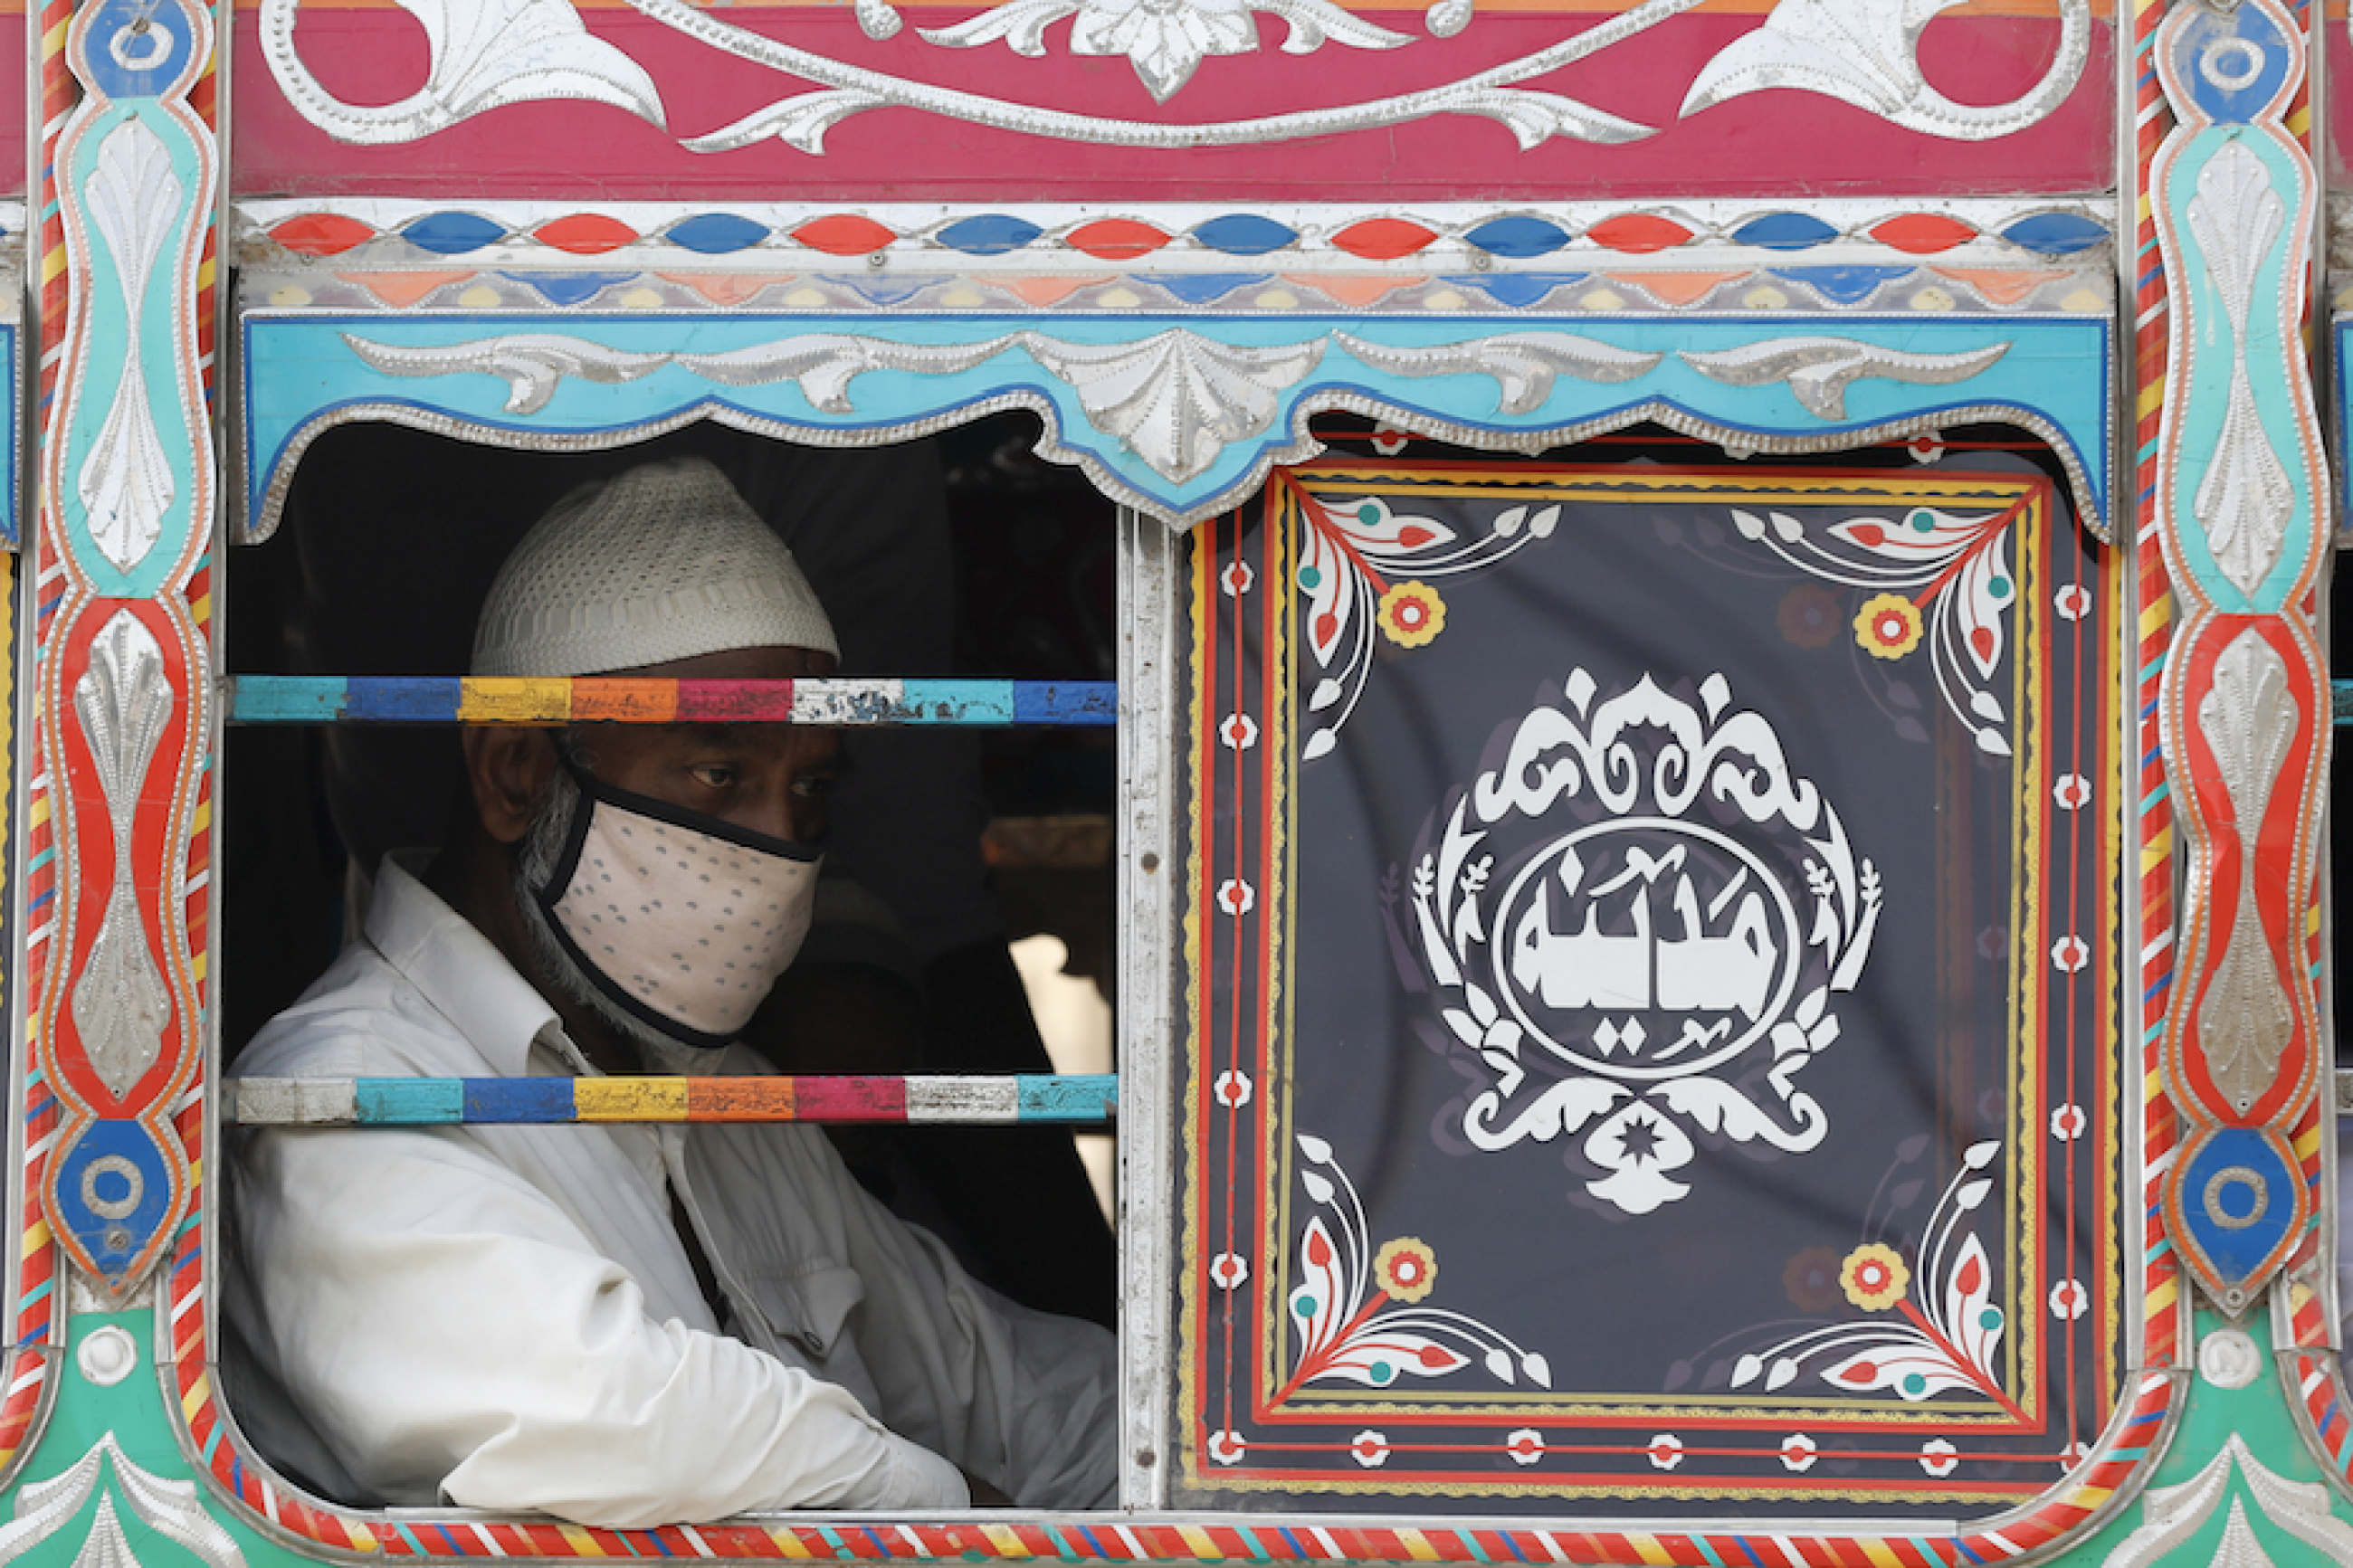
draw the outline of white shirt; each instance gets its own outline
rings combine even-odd
[[[230,1148],[229,1406],[268,1455],[346,1501],[542,1510],[583,1523],[632,1528],[789,1507],[894,1510],[965,1506],[962,1466],[1031,1508],[1105,1507],[1115,1501],[1113,1339],[1096,1326],[1023,1310],[969,1279],[934,1237],[898,1220],[857,1185],[814,1127],[713,1124],[268,1131],[244,1134]],[[472,925],[396,867],[385,866],[364,935],[241,1057],[238,1071],[257,1077],[522,1077],[590,1072],[549,1005]],[[731,1308],[733,1338],[713,1321],[671,1218],[673,1190],[694,1225]],[[733,1047],[716,1071],[765,1071],[757,1057]]]

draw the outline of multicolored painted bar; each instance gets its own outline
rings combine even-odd
[[[820,1122],[1100,1125],[1115,1118],[1117,1075],[1039,1075],[987,1076],[786,1076],[480,1079],[237,1079],[224,1084],[223,1122],[251,1126],[333,1127],[645,1122]]]
[[[683,680],[601,677],[569,679],[242,675],[226,680],[228,722],[246,724],[651,723],[770,721],[833,726],[1111,727],[1117,722],[1116,682],[978,679],[835,679],[788,680]]]

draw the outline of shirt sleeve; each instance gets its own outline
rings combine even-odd
[[[969,1491],[954,1464],[886,1428],[844,1390],[737,1341],[650,1317],[640,1289],[549,1198],[453,1131],[265,1131],[240,1150],[237,1198],[239,1247],[269,1324],[262,1357],[350,1475],[387,1500],[544,1511],[585,1524],[626,1528],[797,1507],[889,1510],[965,1507]]]
[[[1097,1324],[1024,1309],[971,1279],[937,1237],[896,1217],[855,1182],[813,1128],[770,1129],[785,1177],[807,1210],[820,1207],[838,1230],[829,1240],[860,1282],[848,1332],[829,1337],[810,1363],[819,1373],[875,1390],[875,1408],[892,1428],[1003,1489],[1020,1506],[1057,1510],[1113,1508],[1117,1500],[1118,1364],[1115,1337]],[[727,1129],[720,1141],[746,1136],[752,1130]]]

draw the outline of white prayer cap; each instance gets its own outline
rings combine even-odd
[[[789,550],[708,459],[690,458],[648,463],[567,493],[523,538],[501,568],[477,625],[471,673],[488,677],[571,677],[607,673],[723,651],[765,647],[802,647],[839,656],[830,622]]]

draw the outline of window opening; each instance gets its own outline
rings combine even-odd
[[[788,539],[826,603],[844,646],[843,678],[992,676],[1017,720],[1087,706],[1090,719],[1110,713],[1111,507],[1080,487],[992,478],[1025,454],[1030,436],[1018,419],[991,421],[960,438],[879,452],[805,452],[713,426],[696,426],[618,452],[565,456],[492,451],[390,426],[351,426],[324,436],[305,457],[279,538],[237,557],[237,586],[258,613],[230,622],[230,657],[245,707],[292,700],[309,687],[254,678],[336,675],[340,700],[423,700],[441,694],[387,686],[389,679],[439,676],[454,719],[476,605],[522,528],[574,484],[659,457],[706,457],[765,514],[818,511],[833,531]],[[1013,1300],[1109,1325],[1117,1316],[1110,1231],[1069,1139],[1068,1092],[1058,1099],[1008,940],[1058,930],[1067,947],[1107,963],[1110,858],[1108,826],[1112,731],[1088,735],[921,726],[853,731],[829,859],[848,874],[819,895],[825,917],[746,1037],[785,1073],[907,1080],[907,1119],[923,1120],[923,1085],[949,1077],[1021,1075],[1016,1126],[899,1126],[892,1105],[833,1133],[846,1162],[876,1195],[949,1241],[976,1276]],[[366,864],[388,851],[432,841],[462,793],[450,730],[343,723],[313,730],[250,724],[228,731],[225,846],[226,1052],[232,1058],[322,966],[364,904]],[[417,1121],[419,1107],[371,1092],[364,1079],[353,1093],[359,1120]],[[1007,902],[998,892],[1044,874],[1077,885]],[[1077,1373],[1039,1366],[1023,1374],[1047,1384]],[[545,1115],[594,1117],[586,1099]]]

